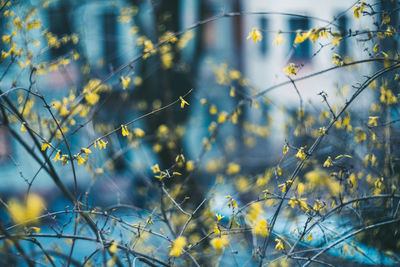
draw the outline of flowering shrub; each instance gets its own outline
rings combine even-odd
[[[329,19],[284,12],[254,11],[223,12],[210,17],[200,17],[193,25],[180,29],[178,23],[179,1],[153,1],[150,7],[138,1],[110,1],[106,6],[112,11],[104,14],[104,30],[118,26],[120,30],[105,34],[104,58],[93,56],[99,49],[90,37],[91,32],[89,11],[95,8],[96,1],[63,4],[46,0],[29,2],[2,0],[0,6],[2,24],[0,114],[0,158],[7,167],[0,171],[2,182],[0,236],[1,264],[26,265],[134,266],[138,264],[154,266],[205,266],[222,264],[241,266],[347,265],[354,264],[398,265],[400,248],[398,228],[400,223],[398,110],[400,62],[396,47],[398,10],[396,1],[346,3],[340,16]],[[273,62],[267,71],[259,71],[273,84],[261,90],[253,72],[226,59],[200,60],[202,39],[210,40],[211,25],[223,21],[258,16],[275,16],[312,19],[320,23],[317,27],[286,29],[262,28],[252,24],[245,34],[239,31],[237,40],[254,50],[268,42],[274,50],[289,45],[290,51],[284,62]],[[57,7],[69,7],[71,11],[88,16],[74,16],[80,26],[76,32],[60,33],[62,15],[55,15]],[[316,51],[311,58],[293,57],[308,44]],[[354,54],[339,53],[347,41],[359,50]],[[340,17],[351,16],[353,23],[350,29],[339,25]],[[130,45],[120,49],[114,43],[120,37]],[[58,20],[47,23],[45,14],[53,15]],[[211,40],[217,44],[225,36],[217,36]],[[24,185],[11,191],[12,183]],[[151,16],[154,28],[150,29],[147,22]],[[324,77],[316,83],[306,83],[318,77]],[[292,95],[297,104],[289,103]],[[311,97],[305,96],[317,87]],[[313,70],[312,59],[318,68]]]

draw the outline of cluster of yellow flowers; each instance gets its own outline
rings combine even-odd
[[[24,225],[29,224],[34,224],[39,221],[39,217],[42,213],[45,208],[45,203],[43,199],[39,195],[35,194],[30,194],[26,196],[26,200],[24,204],[20,203],[18,200],[12,199],[8,202],[8,210],[10,215],[12,219],[15,223]]]

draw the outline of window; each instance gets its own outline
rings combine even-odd
[[[267,51],[267,35],[265,34],[263,34],[263,37],[260,44],[260,51],[263,56],[265,56]],[[265,17],[261,17],[259,22],[260,28],[261,31],[264,32],[266,31],[268,26],[268,22],[266,18]]]
[[[308,31],[309,29],[309,20],[306,18],[291,18],[289,21],[289,27],[292,32],[290,36],[290,40],[289,44],[291,50],[293,47],[294,41],[296,36],[296,32],[297,30]],[[307,40],[299,44],[296,44],[296,46],[291,57],[292,62],[293,61],[308,60],[311,58],[310,46],[310,42],[307,38]]]
[[[0,125],[0,163],[4,163],[8,161],[9,159],[9,157],[8,157],[11,153],[10,138],[9,133],[7,127],[3,126]]]
[[[103,37],[104,42],[103,44],[104,46],[103,50],[104,54],[105,65],[107,68],[111,65],[113,68],[117,67],[118,63],[118,57],[117,40],[118,40],[116,32],[116,15],[113,13],[107,13],[103,14]]]
[[[339,47],[339,54],[343,56],[347,54],[348,52],[347,42],[346,42],[347,28],[348,21],[346,16],[342,15],[343,16],[339,17],[338,22],[340,33],[343,39],[341,41]]]
[[[68,18],[69,7],[65,4],[60,4],[58,7],[50,9],[49,10],[48,18],[49,22],[49,31],[53,34],[60,38],[66,35],[70,35],[72,33],[71,26],[71,22]],[[50,53],[52,58],[56,58],[64,55],[71,50],[70,42],[66,44],[62,44],[59,48],[51,48]]]
[[[0,32],[2,35],[7,34],[6,27],[6,17],[2,16],[0,16]],[[6,50],[7,48],[7,46],[3,43],[5,42],[0,42],[0,50]]]

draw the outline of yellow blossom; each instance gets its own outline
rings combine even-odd
[[[265,237],[266,236],[269,234],[268,225],[267,221],[265,219],[262,219],[258,220],[252,230],[253,234]]]
[[[156,164],[150,168],[152,169],[152,170],[154,174],[161,172],[160,171],[159,165],[157,164]]]
[[[285,41],[281,34],[280,30],[277,34],[276,38],[273,42],[274,45],[278,45],[284,43]]]
[[[217,113],[218,111],[216,106],[215,105],[211,105],[209,111],[209,113],[213,115]]]
[[[190,104],[185,100],[184,101],[183,97],[180,96],[179,98],[181,102],[180,105],[181,108],[184,108],[185,104],[188,105]]]
[[[81,148],[81,152],[82,151],[87,154],[89,154],[93,152],[89,149],[85,148]]]
[[[130,134],[126,125],[121,125],[121,129],[123,137],[124,136],[128,136]]]
[[[22,133],[25,133],[26,131],[25,124],[27,123],[23,122],[20,129]]]
[[[216,218],[217,216],[217,221],[219,221],[226,216],[222,216],[221,214],[215,214]]]
[[[135,136],[139,138],[141,138],[145,136],[145,134],[144,130],[143,130],[139,128],[135,128],[134,131]]]
[[[298,194],[301,195],[305,192],[304,191],[305,187],[303,183],[299,183],[297,189]]]
[[[45,208],[45,204],[43,200],[39,195],[33,194],[29,194],[26,199],[26,203],[22,204],[18,201],[13,199],[8,202],[8,210],[11,217],[14,222],[18,224],[36,223],[44,208]]]
[[[289,149],[289,146],[286,144],[285,144],[283,149],[283,153],[284,155],[288,153]]]
[[[227,237],[225,236],[222,237],[217,237],[211,240],[210,243],[214,248],[215,249],[217,254],[221,254],[224,247],[229,247],[229,243]]]
[[[253,28],[251,32],[249,34],[247,38],[247,39],[251,39],[250,38],[254,41],[253,42],[261,41],[262,39],[262,35],[258,28]]]
[[[226,171],[226,174],[230,175],[238,173],[240,170],[240,165],[239,165],[235,163],[230,163],[229,162],[228,167]]]
[[[332,160],[330,156],[328,156],[328,157],[324,163],[323,162],[323,167],[329,167],[333,166],[333,164]]]
[[[307,239],[307,242],[309,242],[313,239],[313,235],[311,234],[310,234]]]
[[[285,193],[287,189],[287,185],[288,186],[294,182],[291,180],[286,181],[285,183],[278,185],[278,188],[282,188],[282,193]]]
[[[118,248],[118,244],[114,241],[110,247],[108,249],[112,254],[116,253],[116,252]]]
[[[316,200],[314,205],[313,208],[314,210],[320,212],[318,211],[322,211],[325,207],[325,203],[320,202],[322,201]]]
[[[341,56],[335,53],[333,56],[332,64],[335,64],[339,66],[343,66],[344,62],[342,60]]]
[[[189,172],[194,170],[195,166],[194,162],[191,160],[190,160],[186,162],[186,171],[190,171]]]
[[[60,156],[61,156],[61,152],[59,149],[53,159],[54,163],[55,162],[61,159]]]
[[[377,125],[377,118],[378,120],[379,116],[369,116],[369,120],[368,124],[369,126],[373,126],[376,127]]]
[[[226,121],[228,114],[227,112],[223,111],[219,113],[218,118],[218,123],[222,123],[226,122]]]
[[[100,150],[104,148],[105,150],[106,148],[106,144],[107,146],[108,142],[106,142],[99,138],[99,139],[96,140],[94,144],[95,149],[97,146],[98,146]]]
[[[285,69],[284,67],[284,72],[288,74],[289,75],[294,74],[295,76],[296,72],[295,65],[294,63],[289,63],[289,67],[288,65]]]
[[[45,151],[49,146],[50,148],[50,143],[43,139],[42,138],[41,151]]]
[[[366,3],[365,2],[361,2],[361,3],[357,5],[357,6],[353,8],[354,16],[356,18],[360,18],[360,13],[361,13],[365,10],[366,6]]]
[[[80,165],[84,163],[85,163],[85,159],[80,155],[78,155],[77,158],[78,165]]]
[[[81,148],[81,153],[85,153],[85,157],[84,161],[86,161],[88,158],[88,154],[92,153],[93,152],[89,149],[85,148]],[[78,165],[79,163],[79,158],[78,160]]]
[[[340,42],[342,39],[343,38],[339,36],[335,36],[332,40],[331,44],[334,46],[339,46]]]
[[[301,43],[305,41],[309,36],[309,34],[307,33],[302,33],[301,31],[297,31],[296,37],[294,41],[295,44]]]
[[[121,76],[121,79],[120,77],[122,84],[123,90],[124,90],[129,87],[131,80],[131,78],[129,77],[125,77]]]
[[[236,93],[235,91],[235,87],[232,86],[230,90],[230,95],[231,97],[235,97]]]
[[[276,170],[277,170],[277,173],[280,177],[282,175],[282,171],[280,167],[278,166]]]
[[[214,226],[214,234],[216,235],[220,235],[221,232],[217,224]]]
[[[277,241],[276,247],[275,245],[275,249],[282,250],[284,250],[284,247],[282,241],[280,239],[276,238],[275,241],[276,243]]]
[[[169,254],[170,256],[177,257],[181,256],[183,252],[183,248],[186,246],[187,242],[185,237],[181,236],[180,236],[172,242],[172,247]]]
[[[297,158],[304,160],[306,157],[305,151],[305,147],[301,147],[298,151],[296,155]]]

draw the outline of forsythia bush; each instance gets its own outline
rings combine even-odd
[[[181,1],[25,1],[1,0],[0,5],[1,38],[0,91],[0,174],[1,181],[0,264],[16,266],[115,266],[302,266],[399,265],[400,192],[399,187],[399,102],[398,1],[359,1],[344,4],[342,15],[354,22],[351,27],[339,27],[340,17],[318,18],[295,13],[260,11],[220,11],[213,16],[200,15],[195,24],[182,29],[179,25]],[[245,70],[232,59],[210,58],[204,56],[213,43],[223,42],[225,36],[210,36],[218,23],[259,16],[272,17],[278,16],[318,20],[323,26],[287,30],[253,25],[234,40],[253,50],[268,42],[273,50],[289,45],[291,51],[284,62],[274,62],[275,73],[259,70],[272,85],[261,88],[252,80],[254,73]],[[311,58],[328,64],[314,71],[311,62],[291,56],[307,45],[315,51]],[[311,101],[306,95],[308,89],[302,84],[320,77]],[[359,50],[357,54],[340,54],[345,41]],[[101,50],[105,52],[99,58],[93,55]],[[289,103],[291,97],[297,100],[296,104]],[[204,8],[208,3],[197,3]]]

